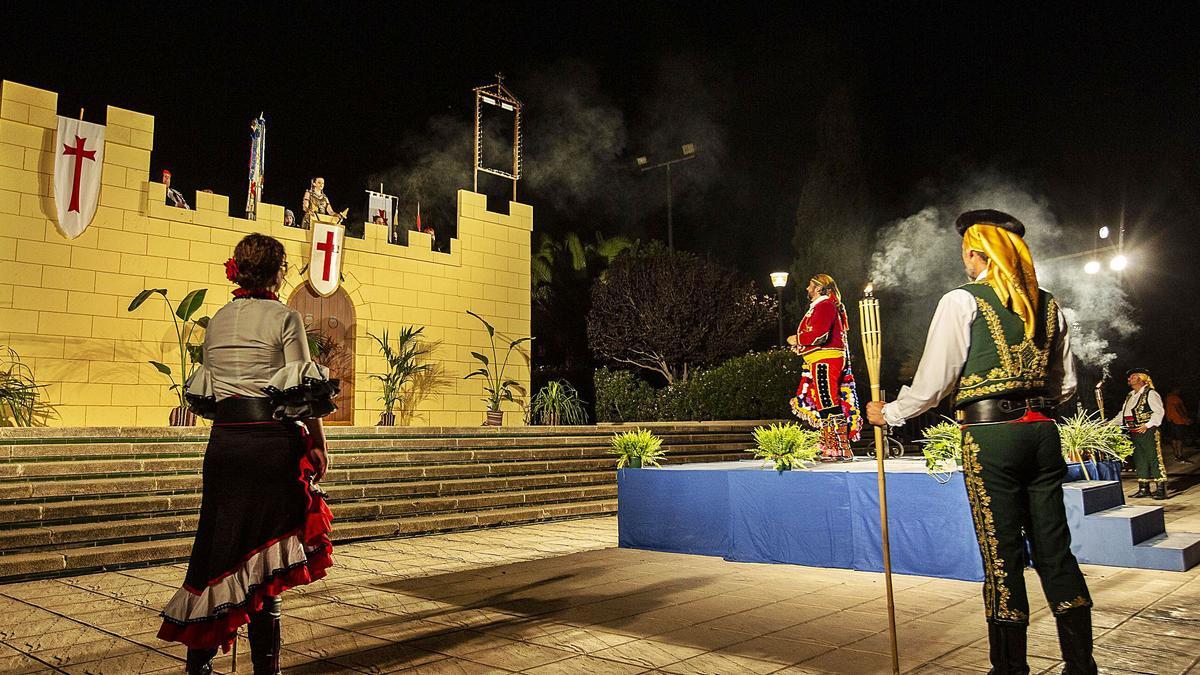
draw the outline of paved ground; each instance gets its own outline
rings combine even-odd
[[[286,672],[535,673],[887,673],[889,662],[882,574],[792,566],[731,563],[712,558],[616,549],[616,519],[612,517],[341,546],[336,553],[337,567],[325,581],[284,595]],[[183,649],[156,640],[157,612],[183,577],[178,565],[0,586],[0,673],[49,672],[94,673],[182,672]],[[1085,568],[1096,603],[1096,652],[1104,673],[1200,673],[1200,568],[1181,574],[1089,566]],[[922,673],[976,673],[988,668],[979,584],[897,575],[895,582],[903,670]],[[1029,649],[1034,673],[1059,671],[1053,618],[1035,591]],[[1185,492],[1165,503],[1169,529],[1200,531],[1200,489],[1193,474],[1179,477]],[[247,643],[242,639],[237,664],[239,672],[250,672]],[[230,654],[215,662],[223,673],[233,669]],[[1030,571],[1029,588],[1039,587]]]

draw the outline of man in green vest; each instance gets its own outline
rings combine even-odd
[[[1127,371],[1128,383],[1131,390],[1124,402],[1121,411],[1111,420],[1111,424],[1123,426],[1134,444],[1133,461],[1138,481],[1138,492],[1129,496],[1134,498],[1151,497],[1157,500],[1167,499],[1167,476],[1162,458],[1160,432],[1165,412],[1162,398],[1154,387],[1148,371],[1143,368],[1135,368]]]
[[[995,210],[964,212],[955,223],[963,239],[962,258],[970,283],[944,294],[935,312],[915,379],[892,403],[872,402],[866,408],[871,424],[899,426],[951,396],[962,430],[964,479],[984,567],[983,591],[993,674],[1029,673],[1025,640],[1030,613],[1024,580],[1028,541],[1036,571],[1055,619],[1066,674],[1097,673],[1092,653],[1091,597],[1072,551],[1061,482],[1066,472],[1057,425],[1046,415],[1075,393],[1076,381],[1067,323],[1053,295],[1038,287],[1032,258],[1023,239],[1025,228],[1016,218]]]

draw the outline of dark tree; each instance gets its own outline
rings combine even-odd
[[[596,281],[592,291],[592,307],[588,314],[588,343],[598,356],[659,374],[670,384],[686,382],[690,372],[696,367],[710,365],[747,351],[755,339],[775,322],[775,299],[757,294],[754,284],[739,272],[682,251],[670,252],[659,243],[624,254],[614,261],[605,277]]]

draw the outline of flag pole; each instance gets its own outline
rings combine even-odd
[[[886,454],[882,428],[873,425],[876,451],[882,552],[885,578],[892,670],[895,675],[900,673],[899,664],[891,567],[887,507],[885,466],[884,461]],[[872,284],[868,284],[859,303],[860,315],[860,329],[871,387],[871,401],[881,401],[880,374],[882,347],[878,299],[874,296]]]

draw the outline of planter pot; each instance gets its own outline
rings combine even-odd
[[[196,426],[197,417],[192,411],[185,407],[178,406],[173,408],[169,416],[169,425],[175,427],[189,427]]]
[[[642,457],[638,456],[632,456],[628,458],[627,467],[630,468],[642,468],[643,466]]]
[[[487,411],[484,426],[503,426],[503,419],[504,411]]]
[[[384,412],[380,414],[380,419],[377,426],[394,426],[396,422],[396,417],[394,413],[390,412]]]

